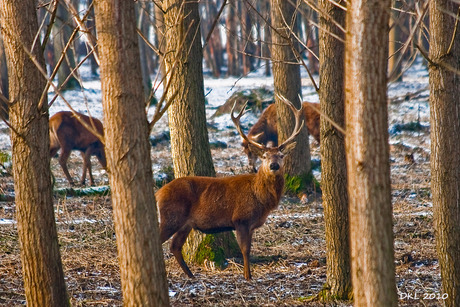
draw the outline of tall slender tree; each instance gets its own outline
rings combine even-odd
[[[112,202],[124,305],[129,306],[169,306],[168,288],[159,232],[158,220],[153,189],[153,178],[150,151],[148,122],[146,116],[139,55],[138,38],[136,31],[134,1],[118,0],[96,0],[95,5],[96,24],[98,31],[98,42],[100,54],[102,97],[104,113],[104,122],[105,148],[107,156],[107,164],[112,194]]]
[[[325,222],[326,242],[327,274],[327,288],[331,297],[342,299],[350,299],[352,293],[350,260],[347,180],[345,146],[345,135],[334,127],[326,117],[321,116],[321,166],[322,172],[321,183]],[[345,11],[334,3],[327,0],[320,0],[321,12],[327,12],[327,14],[319,14],[320,30],[319,44],[320,70],[320,89],[319,93],[322,113],[341,127],[345,125],[344,100],[344,57],[345,51],[344,32],[340,27],[345,28]],[[341,5],[345,1],[339,1]]]
[[[239,0],[230,0],[227,6],[226,18],[227,38],[226,50],[227,54],[227,76],[241,76],[241,67],[239,64],[240,55],[237,51],[238,41],[238,31],[237,12],[238,4]]]
[[[5,45],[9,75],[9,97],[12,102],[10,109],[10,116],[14,182],[17,220],[26,299],[28,306],[69,306],[60,255],[53,206],[50,167],[48,119],[49,118],[47,101],[39,102],[47,81],[38,68],[46,71],[44,58],[39,41],[36,40],[38,29],[35,1],[4,0],[0,2],[0,12],[1,28]]]
[[[293,103],[298,108],[302,107],[299,97],[301,90],[300,65],[297,58],[298,52],[292,49],[296,47],[295,39],[292,31],[295,31],[296,15],[296,7],[291,1],[275,0],[271,0],[272,36],[272,46],[271,50],[275,92],[275,98],[277,107],[278,127],[278,133],[279,143],[282,143],[290,134],[294,126],[293,116],[288,107],[280,100],[280,95]],[[307,129],[305,127],[297,138],[297,146],[285,160],[285,171],[291,177],[297,177],[305,182],[311,171],[311,160]]]
[[[7,99],[8,99],[9,95],[8,90],[9,85],[8,84],[8,74],[7,63],[3,39],[0,32],[0,94]],[[8,119],[8,111],[9,105],[6,100],[0,99],[0,119]]]
[[[429,66],[430,92],[431,154],[431,181],[433,200],[434,222],[436,238],[436,246],[440,265],[443,291],[448,296],[444,302],[446,306],[460,306],[460,166],[460,36],[460,30],[459,19],[460,7],[458,2],[446,0],[432,0],[429,8],[430,22],[430,44],[429,57],[431,62]]]
[[[388,37],[389,16],[391,0],[357,0],[348,3],[346,20],[347,26],[345,60],[345,103],[346,125],[346,152],[348,172],[348,187],[350,207],[349,213],[351,246],[352,278],[355,306],[397,306],[394,260],[390,173],[388,133],[387,86]]]
[[[58,69],[58,84],[64,90],[79,88],[80,84],[77,79],[72,73],[72,71],[76,66],[74,50],[73,46],[76,42],[70,41],[71,36],[74,29],[72,16],[63,1],[58,3],[56,18],[54,19],[53,30],[53,40],[55,60],[57,63],[64,52],[66,45],[71,44],[72,47],[66,49],[64,59]]]
[[[171,147],[175,176],[199,175],[214,176],[215,172],[212,160],[206,123],[205,103],[202,62],[203,56],[200,35],[200,20],[197,2],[192,2],[181,0],[164,0],[163,5],[165,29],[167,29],[166,37],[165,60],[167,75],[167,81],[171,84],[168,94],[168,99],[174,99],[174,103],[168,108],[168,114],[171,139]]]

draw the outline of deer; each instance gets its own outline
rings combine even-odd
[[[278,142],[277,120],[276,105],[271,103],[263,112],[258,120],[249,131],[247,137],[261,144],[268,146],[277,146]],[[320,105],[317,103],[303,102],[302,106],[304,113],[305,121],[309,134],[313,136],[316,141],[320,144],[320,114],[315,110],[320,110]],[[247,141],[243,138],[242,144],[244,153],[247,155],[250,167],[253,172],[257,172],[256,165],[258,158],[256,153],[252,151]]]
[[[253,173],[224,177],[211,177],[189,176],[175,179],[158,190],[155,195],[159,212],[159,218],[160,236],[162,243],[172,237],[170,244],[170,250],[185,274],[191,278],[195,277],[185,262],[182,253],[182,248],[191,230],[195,229],[205,233],[215,233],[235,230],[237,241],[243,257],[244,271],[244,279],[251,280],[250,262],[249,258],[253,232],[264,224],[270,212],[276,208],[284,191],[284,157],[296,146],[295,139],[304,125],[302,109],[297,110],[290,102],[286,102],[295,115],[295,127],[291,135],[281,145],[274,147],[269,147],[251,140],[244,134],[240,125],[240,119],[246,112],[246,102],[235,118],[234,114],[235,104],[231,111],[231,118],[239,134],[248,142],[252,149],[262,159],[262,164],[257,173]]]
[[[67,162],[72,150],[79,150],[82,154],[83,162],[83,173],[80,181],[80,185],[84,185],[86,180],[86,170],[89,172],[90,185],[94,186],[94,180],[91,167],[91,156],[96,156],[101,165],[105,169],[107,165],[104,146],[99,137],[89,130],[87,127],[92,127],[101,137],[103,134],[103,126],[100,120],[76,112],[66,111],[62,111],[53,115],[49,121],[50,143],[50,157],[54,157],[60,149],[59,163],[70,185],[73,186],[74,184],[73,180],[69,173],[67,166]],[[86,123],[86,126],[82,122]]]

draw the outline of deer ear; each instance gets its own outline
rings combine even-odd
[[[292,143],[286,145],[278,149],[280,149],[280,150],[283,154],[287,154],[291,152],[296,146],[296,142],[292,142]]]
[[[249,146],[250,151],[257,155],[260,158],[262,158],[263,154],[266,152],[260,148],[259,148],[255,146],[250,143],[248,143],[248,148]]]

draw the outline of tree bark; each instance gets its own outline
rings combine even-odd
[[[142,79],[144,95],[144,101],[149,103],[149,99],[152,86],[148,64],[148,57],[151,57],[152,55],[148,46],[145,42],[143,38],[139,35],[138,37],[139,43]],[[135,7],[136,9],[136,17],[137,27],[145,37],[149,37],[149,30],[148,15],[150,7],[150,3],[147,2],[143,3],[138,2]]]
[[[56,17],[53,27],[53,37],[55,61],[57,63],[70,39],[73,29],[70,25],[73,25],[72,17],[63,3],[59,2]],[[58,69],[58,86],[63,86],[61,90],[69,90],[81,87],[77,79],[71,72],[76,67],[76,63],[74,55],[74,48],[68,48],[65,54],[65,57]],[[64,85],[64,83],[69,76],[70,77]],[[74,42],[70,43],[74,45]]]
[[[429,66],[430,92],[431,154],[431,180],[433,203],[434,222],[436,238],[436,245],[441,272],[443,291],[448,297],[444,302],[445,306],[460,306],[460,162],[460,82],[458,73],[460,69],[460,38],[458,21],[459,4],[446,0],[432,0],[430,4],[430,58],[432,62]],[[453,16],[457,15],[457,21]]]
[[[210,35],[209,41],[205,42],[206,46],[203,51],[205,59],[207,65],[211,70],[213,77],[220,78],[223,59],[222,54],[222,44],[219,26],[217,25],[214,29],[212,26],[216,18],[221,18],[218,16],[218,12],[215,1],[208,1],[203,4],[207,19],[202,23],[202,35],[204,40]],[[208,32],[212,31],[212,33]]]
[[[345,146],[345,135],[337,130],[323,115],[321,121],[321,184],[325,223],[326,241],[327,275],[326,288],[330,289],[328,294],[335,299],[349,299],[352,297],[349,233],[347,179]],[[320,95],[321,110],[324,114],[341,127],[345,125],[344,78],[344,63],[345,43],[331,35],[332,34],[344,39],[344,33],[337,25],[345,26],[345,11],[327,0],[321,0],[319,4],[325,14],[320,14],[319,49],[321,62],[320,71]],[[344,5],[343,0],[339,3]]]
[[[3,40],[3,38],[0,33],[0,93],[7,99],[9,98],[8,87],[9,89],[8,74],[7,63],[4,45]],[[8,120],[9,116],[9,106],[5,101],[1,100],[0,101],[0,118]]]
[[[7,59],[8,69],[10,73],[9,86],[10,99],[13,103],[10,108],[10,115],[13,167],[16,208],[25,293],[27,304],[31,306],[69,306],[69,300],[67,294],[59,249],[57,231],[55,221],[52,194],[49,151],[48,108],[46,99],[40,106],[39,102],[46,84],[46,80],[27,53],[26,49],[34,56],[39,66],[46,71],[44,59],[39,42],[35,42],[33,50],[27,49],[32,46],[38,29],[35,1],[1,0],[0,17]]]
[[[228,10],[226,19],[227,35],[227,43],[226,47],[227,55],[227,76],[241,76],[241,71],[239,63],[239,54],[237,53],[238,39],[238,27],[236,17],[237,8],[237,4],[238,0],[230,1],[227,5]]]
[[[202,63],[203,56],[199,30],[200,20],[198,9],[198,3],[181,0],[164,0],[163,9],[166,13],[164,17],[165,27],[168,31],[166,35],[166,47],[165,60],[167,75],[167,82],[171,82],[171,86],[167,95],[168,99],[174,99],[174,103],[168,108],[168,113],[171,141],[171,148],[175,177],[192,175],[197,176],[215,176],[209,143],[206,121]]]
[[[290,1],[271,0],[271,8],[273,29],[272,30],[272,50],[271,48],[275,93],[275,98],[277,106],[278,128],[278,144],[280,144],[291,135],[294,128],[294,120],[292,112],[280,99],[278,95],[280,95],[291,101],[299,110],[302,102],[299,98],[301,91],[300,66],[293,50],[296,46],[295,40],[289,28],[294,29],[292,22],[295,15],[295,8]],[[297,146],[285,159],[285,170],[288,175],[292,177],[307,177],[311,170],[311,162],[310,149],[307,129],[305,126],[297,138]]]
[[[401,20],[400,11],[403,3],[399,0],[392,0],[392,6],[396,9],[391,11],[390,27],[389,38],[389,49],[388,68],[388,72],[390,75],[391,81],[402,81],[402,67],[401,62],[397,63],[398,58],[401,53],[400,49],[401,45]]]
[[[104,130],[109,176],[112,193],[112,201],[124,305],[129,306],[169,306],[168,288],[161,244],[153,187],[153,179],[150,153],[148,120],[146,116],[142,83],[138,42],[138,37],[136,32],[134,2],[122,0],[100,0],[95,2],[96,23],[98,31],[98,41],[101,58],[101,73],[102,97],[104,113]]]
[[[397,306],[394,260],[392,218],[388,133],[387,88],[388,31],[390,0],[358,0],[350,2],[347,8],[347,25],[345,67],[345,80],[346,148],[348,175],[348,185],[350,208],[349,216],[350,226],[352,273],[355,306]]]

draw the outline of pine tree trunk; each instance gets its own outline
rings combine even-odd
[[[347,27],[345,65],[345,79],[346,149],[348,173],[349,209],[353,290],[355,306],[397,306],[394,259],[392,217],[388,132],[387,85],[388,32],[390,0],[360,0],[350,2],[347,8]]]
[[[302,106],[299,97],[301,90],[300,67],[292,48],[295,46],[294,39],[289,29],[285,25],[284,20],[291,21],[295,13],[295,8],[289,1],[275,0],[271,0],[272,24],[273,24],[272,35],[272,50],[271,48],[275,93],[275,98],[277,106],[278,126],[278,142],[279,144],[292,134],[295,123],[292,112],[280,99],[277,95],[281,95],[294,104],[298,109]],[[311,170],[311,162],[310,149],[307,129],[305,127],[297,138],[297,146],[285,159],[285,169],[287,174],[292,177],[298,177],[305,181]]]
[[[436,236],[436,245],[441,272],[443,291],[448,297],[444,300],[445,306],[460,306],[460,162],[460,82],[458,72],[460,68],[460,46],[458,18],[459,4],[445,0],[435,0],[430,2],[430,58],[433,63],[429,65],[430,93],[431,153],[431,181],[433,200],[434,223]],[[453,16],[457,15],[457,21]]]
[[[335,299],[350,299],[352,295],[349,237],[348,202],[345,145],[345,136],[334,127],[323,115],[321,121],[321,184],[325,223],[326,241],[327,275],[326,285],[329,290],[329,295]],[[322,11],[328,12],[328,16],[320,15],[319,55],[321,60],[320,72],[320,93],[321,111],[339,126],[344,127],[345,122],[344,81],[344,62],[345,44],[330,34],[344,38],[344,33],[335,24],[345,25],[345,11],[327,0],[320,0]]]
[[[98,41],[101,58],[101,81],[103,98],[105,146],[111,190],[114,220],[122,286],[124,306],[169,306],[168,287],[159,232],[158,220],[153,189],[153,178],[150,154],[149,132],[144,103],[138,41],[136,30],[134,2],[122,0],[101,0],[95,2],[96,23],[98,31]]]
[[[38,24],[34,1],[2,0],[0,10],[3,36],[7,58],[8,68],[10,72],[9,88],[10,100],[15,102],[10,109],[10,115],[14,185],[16,197],[16,209],[26,301],[29,306],[69,306],[59,249],[57,231],[55,221],[52,194],[49,150],[48,107],[46,98],[39,106],[40,98],[47,82],[24,49],[33,45],[35,36],[38,31]],[[29,51],[35,57],[41,68],[46,70],[43,54],[39,43],[35,43],[34,49]]]

